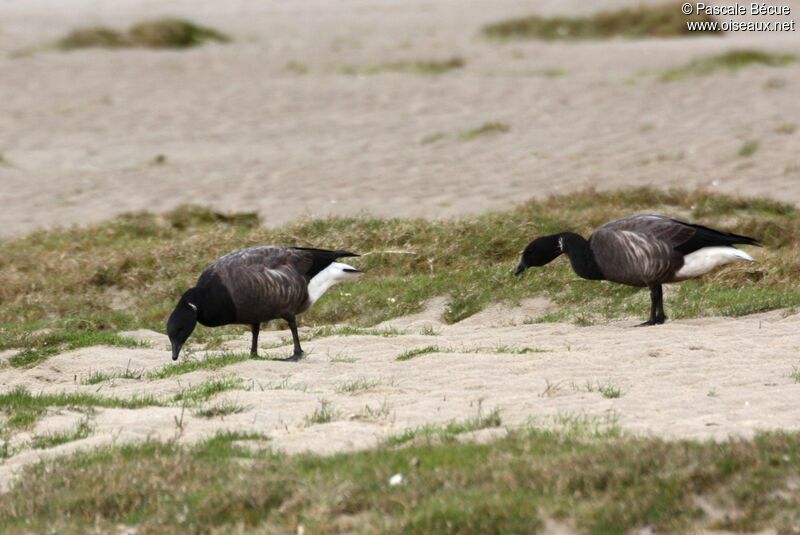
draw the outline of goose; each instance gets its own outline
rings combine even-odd
[[[232,324],[250,324],[252,335],[250,355],[257,356],[257,343],[261,323],[276,319],[284,319],[290,327],[294,344],[294,354],[286,360],[297,362],[303,355],[297,330],[296,316],[310,308],[333,284],[357,278],[362,272],[354,267],[335,261],[340,258],[360,256],[347,251],[265,245],[238,250],[221,257],[204,270],[196,284],[182,295],[167,322],[167,331],[172,347],[172,359],[177,360],[182,347],[198,323],[210,327]]]
[[[517,277],[530,267],[544,266],[563,254],[568,256],[573,269],[578,276],[590,280],[604,280],[637,287],[649,287],[651,304],[650,318],[640,326],[663,324],[667,318],[664,313],[662,285],[699,277],[723,265],[737,261],[755,261],[749,254],[733,246],[739,244],[761,246],[758,241],[749,237],[722,231],[657,214],[640,214],[606,223],[594,231],[588,240],[573,232],[565,232],[537,238],[528,244],[514,273]]]

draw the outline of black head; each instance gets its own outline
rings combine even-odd
[[[538,238],[529,243],[523,252],[519,263],[513,275],[520,275],[527,269],[531,267],[539,267],[548,264],[563,253],[562,247],[563,239],[562,234],[556,234]]]
[[[197,313],[196,306],[182,298],[169,317],[167,324],[167,331],[172,347],[172,360],[177,360],[182,347],[195,328],[197,321]]]

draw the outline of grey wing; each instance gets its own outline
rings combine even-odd
[[[297,263],[310,262],[291,249],[277,246],[262,246],[240,250],[222,257],[207,270],[217,274],[229,292],[236,308],[238,321],[242,323],[257,323],[296,314],[302,311],[308,297],[306,279],[297,271]]]
[[[659,215],[640,215],[608,223],[597,229],[590,238],[590,245],[600,269],[607,279],[616,282],[637,286],[662,283],[670,280],[673,273],[683,265],[683,256],[673,248],[689,239],[694,231],[679,221]]]

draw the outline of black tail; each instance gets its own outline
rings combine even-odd
[[[314,248],[298,247],[292,247],[292,249],[311,253],[312,257],[312,266],[306,273],[307,277],[312,278],[317,274],[339,258],[348,257],[357,257],[361,255],[352,252],[341,250],[330,250]]]
[[[675,248],[683,254],[689,254],[702,248],[716,246],[732,246],[737,244],[761,246],[760,242],[753,238],[728,232],[716,230],[700,225],[688,224],[696,230],[695,235],[686,242]]]

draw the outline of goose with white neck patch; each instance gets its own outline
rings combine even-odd
[[[562,254],[566,254],[576,275],[589,280],[604,280],[639,287],[649,287],[651,296],[651,310],[649,319],[642,326],[662,324],[667,320],[663,307],[663,284],[699,277],[723,265],[738,261],[755,261],[750,255],[733,246],[737,244],[760,246],[759,242],[753,238],[722,231],[657,214],[641,214],[606,223],[597,229],[587,240],[575,233],[564,232],[535,239],[525,249],[514,275],[520,275],[528,268],[546,265]]]
[[[260,324],[277,318],[286,320],[291,330],[294,344],[294,354],[286,360],[296,361],[303,357],[295,317],[305,311],[335,284],[357,278],[362,272],[354,267],[335,261],[340,258],[359,256],[348,251],[276,246],[259,246],[232,252],[218,259],[201,274],[196,285],[183,294],[167,322],[167,330],[172,346],[172,359],[177,360],[182,347],[198,323],[210,327],[232,324],[250,324],[252,334],[251,355],[256,356]]]

